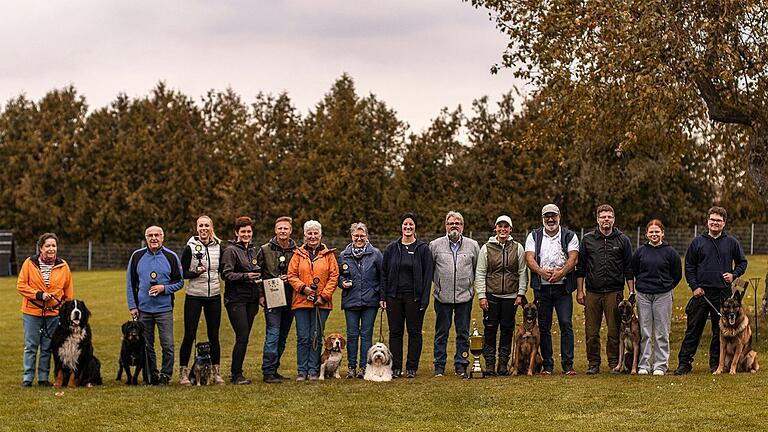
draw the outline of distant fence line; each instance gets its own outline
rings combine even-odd
[[[60,244],[59,255],[66,260],[74,270],[108,269],[125,268],[132,252],[136,249],[144,246],[144,243],[105,243],[91,242],[75,244],[64,243]],[[746,227],[730,227],[726,232],[739,240],[746,254],[768,254],[768,224],[754,224]],[[684,254],[693,238],[706,230],[706,226],[699,225],[686,228],[666,228],[665,239],[680,255]],[[645,241],[645,227],[623,231],[630,239],[636,248]],[[35,244],[18,244],[17,251],[18,269],[25,258],[34,253]],[[351,240],[347,237],[324,237],[322,241],[330,247],[344,248]],[[375,246],[382,249],[396,237],[391,235],[370,235],[369,240]],[[483,245],[494,232],[476,232],[464,233],[469,236]],[[165,246],[177,252],[180,257],[186,242],[167,241]],[[511,233],[516,241],[524,242],[528,232]],[[428,241],[444,234],[418,235],[423,240]],[[575,230],[580,239],[585,233],[595,229],[595,227]],[[296,238],[299,244],[302,239]]]

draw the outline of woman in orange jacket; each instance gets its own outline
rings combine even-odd
[[[338,262],[334,254],[335,249],[330,249],[321,242],[321,224],[313,219],[304,223],[304,245],[296,249],[288,267],[288,280],[295,292],[291,302],[296,321],[297,343],[297,381],[317,380],[319,376],[321,349],[323,345],[323,328],[332,307],[332,296],[336,288],[339,274]]]
[[[37,245],[37,254],[25,259],[17,280],[17,290],[23,297],[21,310],[24,330],[23,387],[30,387],[34,379],[36,362],[37,370],[38,384],[42,386],[50,386],[49,378],[51,354],[50,350],[51,338],[58,323],[59,305],[73,298],[73,287],[71,271],[67,263],[57,256],[58,238],[54,233],[46,233],[40,236]]]

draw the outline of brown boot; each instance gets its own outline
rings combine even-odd
[[[220,365],[216,364],[218,365],[213,365],[213,370],[214,384],[219,385],[224,385],[225,381],[223,379],[220,374]]]
[[[180,366],[180,373],[179,384],[182,385],[190,385],[191,383],[189,377],[189,371],[188,367],[184,366]]]

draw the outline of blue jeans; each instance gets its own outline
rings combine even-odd
[[[294,311],[296,324],[297,344],[297,371],[298,375],[319,377],[320,361],[320,356],[324,343],[323,328],[331,310],[316,308],[301,308]],[[320,325],[318,328],[318,319],[316,311],[319,311]]]
[[[358,338],[360,342],[359,361],[359,368],[365,368],[367,361],[367,353],[372,345],[373,329],[377,315],[378,307],[362,307],[364,308],[345,309],[347,339],[348,361],[348,367],[353,370],[356,365],[358,357]]]
[[[51,354],[50,350],[51,338],[57,326],[59,320],[58,316],[42,317],[26,314],[22,314],[24,334],[23,381],[34,382],[35,368],[37,365],[37,370],[38,382],[48,381],[49,379]],[[42,333],[43,323],[47,329],[48,338]],[[39,363],[37,363],[37,356],[38,348],[40,352],[39,357]]]
[[[435,371],[444,371],[447,358],[447,342],[452,321],[454,322],[456,334],[456,350],[454,358],[454,363],[455,367],[463,367],[465,370],[469,363],[468,359],[469,353],[469,328],[472,306],[472,301],[457,304],[441,303],[435,299],[434,306],[436,314],[435,329],[434,354],[434,363]],[[468,353],[466,358],[461,354]]]
[[[155,326],[157,326],[162,353],[162,364],[160,372],[170,378],[172,376],[174,363],[174,349],[173,312],[154,313],[140,312],[138,321],[145,325],[146,346],[148,350],[149,371],[149,375],[153,377],[158,375],[156,355],[154,347],[155,336]]]
[[[265,309],[266,332],[263,352],[262,371],[265,376],[274,374],[278,371],[280,364],[280,358],[285,350],[286,342],[293,320],[293,314],[290,305],[286,306],[269,309]]]
[[[538,316],[541,340],[540,344],[544,370],[552,371],[554,367],[552,339],[551,332],[553,309],[556,312],[560,331],[560,344],[561,364],[564,371],[572,368],[574,359],[574,339],[572,322],[573,306],[572,293],[567,293],[564,285],[542,285],[540,289],[535,290],[535,297],[539,300],[538,311]]]

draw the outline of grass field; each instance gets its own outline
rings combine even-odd
[[[50,388],[20,388],[23,345],[20,297],[15,289],[15,278],[0,278],[0,385],[3,389],[0,430],[25,431],[93,430],[97,431],[192,430],[389,430],[393,431],[448,430],[619,430],[764,430],[765,421],[759,408],[768,402],[765,389],[768,379],[767,373],[712,376],[707,372],[708,328],[694,363],[694,373],[684,377],[616,376],[608,374],[603,352],[603,373],[597,376],[584,376],[585,362],[583,308],[575,303],[576,377],[502,377],[466,381],[454,376],[432,378],[432,345],[434,330],[434,311],[430,305],[424,324],[425,344],[419,373],[415,380],[402,379],[388,383],[371,383],[360,380],[344,380],[309,383],[288,382],[271,386],[259,382],[264,328],[263,314],[257,316],[245,365],[245,374],[255,382],[249,386],[179,387],[176,368],[172,387],[130,387],[114,381],[120,344],[120,325],[129,318],[125,296],[125,276],[123,271],[75,272],[75,297],[85,300],[93,313],[92,322],[96,354],[101,360],[105,385],[98,388],[67,390],[60,397]],[[684,306],[691,292],[683,283],[676,289],[673,316],[671,369],[677,366],[676,356],[685,326]],[[223,371],[228,372],[233,334],[225,315],[221,329]],[[295,333],[291,334],[280,372],[295,377]],[[765,256],[751,256],[747,277],[764,277],[767,269]],[[760,341],[755,345],[761,362],[767,367],[768,328],[761,322]],[[339,298],[334,300],[337,308],[330,315],[326,331],[345,329]],[[182,334],[182,296],[177,296],[175,335],[177,357]],[[751,287],[744,302],[752,318],[753,293]],[[556,364],[559,368],[557,333],[554,327]],[[480,308],[474,307],[473,313],[480,323]],[[449,340],[449,363],[454,350]]]

